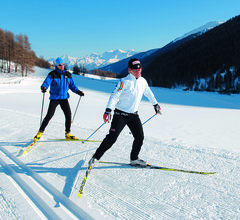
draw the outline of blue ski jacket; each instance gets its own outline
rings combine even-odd
[[[56,67],[55,66],[55,70],[51,71],[46,78],[40,88],[45,87],[47,90],[50,84],[50,98],[48,99],[53,100],[68,99],[70,96],[68,92],[69,89],[73,92],[77,94],[77,93],[79,90],[73,81],[71,73],[66,70],[61,71]]]

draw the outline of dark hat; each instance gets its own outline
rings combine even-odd
[[[131,58],[128,63],[128,67],[132,69],[140,69],[142,67],[140,61],[136,58]]]

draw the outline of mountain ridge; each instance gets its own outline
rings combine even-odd
[[[223,21],[212,21],[193,30],[187,33],[180,37],[175,39],[164,46],[160,48],[148,50],[149,51],[137,53],[133,56],[141,60],[144,69],[150,62],[151,64],[151,60],[155,59],[155,57],[159,55],[167,52],[174,49],[195,37],[197,37],[217,26],[225,22]],[[117,62],[100,68],[101,70],[113,72],[118,73],[118,77],[121,77],[127,74],[127,63],[129,59],[130,58],[126,58]]]
[[[160,48],[151,49],[146,51],[138,52],[133,49],[129,50],[124,50],[118,49],[114,50],[110,50],[101,54],[93,53],[89,55],[85,56],[78,57],[74,57],[67,55],[61,56],[68,68],[72,68],[75,64],[83,66],[88,70],[99,69],[106,71],[114,72],[120,75],[124,75],[127,74],[127,63],[130,57],[134,56],[141,60],[147,61],[146,63],[155,56],[159,54],[175,48],[189,40],[202,34],[221,24],[226,21],[211,21],[193,30],[186,33],[180,37],[173,40],[164,46]],[[56,58],[50,58],[48,63],[54,64]]]
[[[117,49],[116,50],[112,50],[105,52],[101,54],[93,53],[89,55],[85,56],[77,57],[73,57],[68,55],[64,55],[60,57],[64,60],[64,63],[69,67],[67,68],[72,68],[75,64],[83,66],[89,70],[91,70],[99,68],[108,65],[112,63],[118,62],[118,61],[123,59],[134,55],[138,52],[133,49],[129,50],[125,50]],[[55,64],[55,59],[57,58],[51,58],[47,60],[53,65]]]

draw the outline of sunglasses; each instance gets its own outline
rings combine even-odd
[[[137,72],[141,70],[141,68],[137,69],[130,69],[134,72]]]
[[[57,66],[64,66],[64,64],[60,64]]]

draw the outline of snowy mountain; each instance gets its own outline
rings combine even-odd
[[[189,32],[188,32],[182,36],[178,38],[177,38],[172,42],[175,42],[182,39],[187,37],[193,34],[199,33],[198,34],[200,35],[206,32],[219,25],[224,23],[226,21],[212,21],[205,24],[206,25],[200,26],[200,27],[193,30]]]
[[[117,73],[121,73],[126,69],[129,58],[130,57],[126,58],[114,63],[98,68],[105,71],[111,71]],[[134,54],[134,57],[138,58],[139,60],[143,60],[144,58],[149,56],[157,51],[159,49],[154,49],[144,52],[142,52]]]
[[[136,57],[142,61],[143,66],[147,65],[155,59],[155,56],[157,56],[160,54],[165,53],[170,50],[174,49],[179,46],[183,44],[189,40],[204,33],[209,30],[225,22],[217,21],[212,21],[183,35],[184,36],[175,39],[168,44],[161,48],[149,50],[145,52],[138,53],[134,55]],[[124,59],[115,63],[107,65],[108,66],[101,67],[102,70],[116,72],[124,75],[127,71],[127,65],[128,59]]]
[[[161,47],[163,48],[151,49],[145,52],[138,52],[133,49],[125,51],[120,49],[107,51],[102,54],[92,53],[91,55],[78,57],[74,57],[67,55],[61,56],[66,64],[67,64],[70,69],[72,67],[76,64],[80,65],[84,65],[88,70],[99,69],[101,69],[107,71],[112,71],[118,73],[122,73],[126,67],[126,63],[128,62],[128,58],[134,55],[135,56],[139,59],[143,59],[151,55],[165,47]],[[172,44],[186,38],[190,36],[195,34],[199,35],[223,23],[225,23],[221,21],[212,21],[183,35],[182,37],[177,38],[171,42],[169,43]],[[54,64],[56,58],[50,58],[48,61],[52,64]]]
[[[108,65],[112,63],[118,62],[118,61],[128,57],[132,56],[137,53],[134,49],[125,51],[120,49],[117,50],[112,50],[105,52],[102,54],[93,53],[93,54],[87,56],[77,57],[73,57],[66,55],[62,56],[62,57],[64,61],[68,66],[70,68],[74,66],[76,64],[80,65],[84,65],[88,70],[90,70],[102,67]],[[54,63],[56,58],[52,58],[48,60],[52,65]]]

